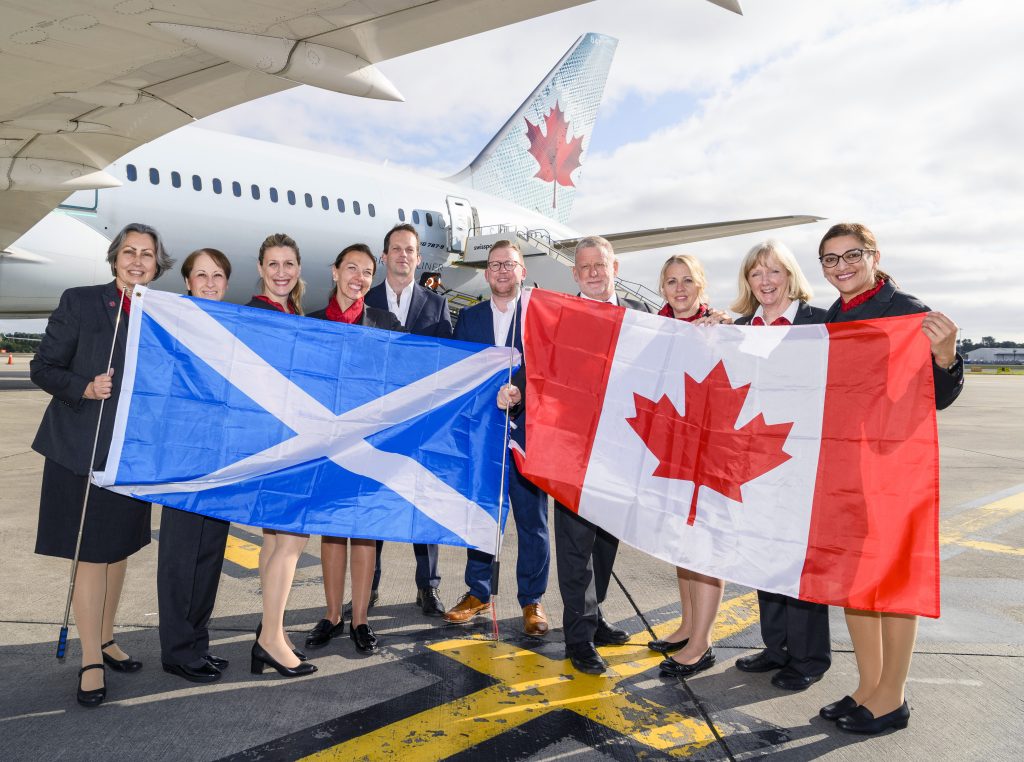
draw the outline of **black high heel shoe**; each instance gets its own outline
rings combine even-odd
[[[275,660],[259,643],[254,642],[251,653],[251,674],[262,674],[266,666],[273,667],[282,677],[296,677],[308,675],[317,671],[317,667],[309,662],[302,662],[294,668],[286,667]]]
[[[106,686],[93,690],[83,690],[81,686],[81,677],[87,670],[98,669],[106,671],[103,664],[91,664],[83,667],[79,670],[79,683],[76,697],[79,704],[84,707],[91,708],[98,707],[104,700],[106,696]]]
[[[350,637],[358,651],[365,653],[376,653],[379,649],[378,640],[373,631],[368,624],[357,625],[350,627]]]
[[[130,657],[120,660],[114,658],[105,652],[105,649],[115,644],[115,640],[111,640],[101,645],[101,650],[103,661],[106,665],[119,672],[131,673],[139,671],[143,666],[142,662],[135,660]]]
[[[295,656],[304,662],[308,661],[308,657],[305,653],[298,649],[293,648],[292,651]],[[255,635],[257,641],[262,631],[262,619],[256,628]]]

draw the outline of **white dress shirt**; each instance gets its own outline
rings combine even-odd
[[[613,292],[610,298],[605,300],[599,299],[594,299],[581,292],[580,297],[588,300],[611,304],[618,306],[617,292]]]
[[[413,292],[415,284],[412,282],[399,293],[395,292],[389,282],[385,279],[385,287],[389,311],[397,317],[403,327],[406,325]]]
[[[498,307],[493,299],[490,303],[492,315],[492,322],[496,346],[504,346],[508,337],[518,303],[520,299],[518,297],[506,305],[506,309],[503,313]]]
[[[799,300],[793,300],[787,309],[780,317],[784,317],[788,320],[790,324],[793,324],[799,307]],[[759,305],[751,319],[752,321],[755,317],[759,317],[766,323],[763,306]]]

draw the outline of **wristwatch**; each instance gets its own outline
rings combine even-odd
[[[946,372],[951,375],[955,375],[962,364],[962,357],[958,354],[957,354],[952,364],[945,368]]]

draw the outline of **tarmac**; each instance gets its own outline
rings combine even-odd
[[[856,688],[856,667],[841,610],[832,610],[833,666],[822,680],[801,693],[773,689],[767,676],[736,671],[735,659],[761,647],[755,592],[729,584],[715,631],[717,666],[686,681],[658,675],[660,656],[645,647],[652,634],[672,632],[680,614],[673,568],[621,545],[604,614],[635,635],[628,646],[602,648],[613,668],[603,677],[580,675],[565,661],[554,563],[545,602],[553,631],[543,640],[524,636],[515,595],[515,530],[508,526],[497,605],[501,639],[491,642],[489,617],[460,628],[424,616],[414,604],[413,555],[403,544],[386,545],[380,603],[369,614],[384,647],[378,655],[361,657],[346,635],[309,654],[320,670],[314,676],[293,680],[249,674],[249,652],[261,607],[256,565],[260,530],[234,526],[211,629],[214,652],[232,661],[223,680],[211,686],[195,686],[160,670],[155,583],[158,510],[153,510],[154,543],[131,558],[116,629],[118,643],[146,666],[135,675],[107,671],[108,699],[98,710],[81,709],[74,699],[79,652],[74,630],[65,664],[53,657],[67,590],[69,563],[32,554],[42,460],[29,446],[48,398],[27,381],[27,357],[17,357],[13,366],[0,366],[0,675],[0,760],[288,760],[299,759],[504,760],[744,760],[766,756],[782,760],[1018,760],[1024,734],[1024,377],[971,375],[959,402],[939,415],[942,462],[942,617],[923,620],[906,694],[913,713],[908,729],[875,737],[848,736],[817,716],[819,708]],[[297,573],[286,622],[296,646],[324,611],[318,540],[311,537]],[[450,607],[463,591],[464,549],[441,548],[442,600]]]

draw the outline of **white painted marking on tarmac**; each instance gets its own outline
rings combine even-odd
[[[66,714],[66,710],[52,710],[54,711],[36,712],[23,714],[10,717],[0,718],[0,723],[34,718]]]
[[[957,685],[973,687],[981,687],[985,684],[980,681],[974,680],[942,678],[908,677],[907,680],[908,683],[917,683],[935,685]]]

